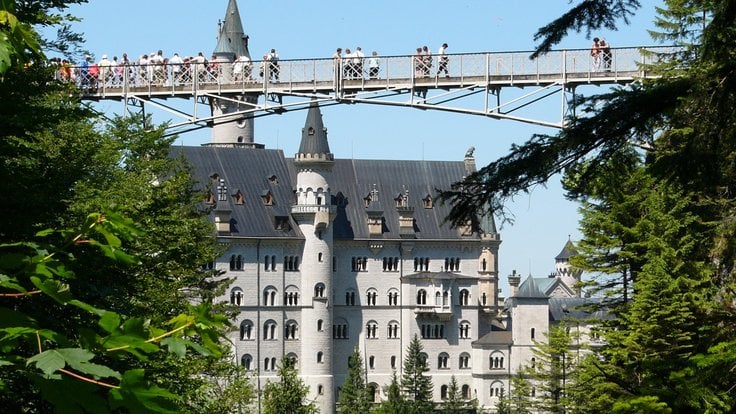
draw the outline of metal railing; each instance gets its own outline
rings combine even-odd
[[[630,47],[611,49],[610,57],[594,58],[587,49],[553,51],[534,59],[529,59],[530,52],[488,52],[445,55],[446,63],[440,62],[439,56],[378,56],[378,71],[370,71],[370,57],[337,59],[328,58],[251,62],[197,62],[193,60],[180,64],[132,64],[112,66],[93,64],[82,66],[61,66],[57,73],[58,79],[75,83],[86,95],[103,98],[136,94],[195,94],[199,91],[229,91],[238,90],[251,93],[275,92],[297,87],[318,90],[328,89],[336,91],[348,89],[400,87],[405,84],[414,85],[429,84],[434,82],[486,84],[500,83],[507,84],[537,82],[555,80],[607,79],[621,77],[629,78],[640,72],[643,64],[651,63],[652,59],[663,59],[678,50],[672,47]],[[440,72],[441,65],[448,70]]]

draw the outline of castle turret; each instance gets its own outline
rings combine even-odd
[[[333,288],[331,267],[333,252],[333,226],[334,212],[331,202],[330,185],[334,160],[327,141],[327,131],[323,126],[322,115],[317,104],[313,103],[308,111],[299,151],[295,156],[294,162],[297,169],[296,192],[296,200],[291,212],[304,237],[304,244],[301,269],[302,292],[314,292],[311,302],[307,300],[302,310],[302,320],[305,327],[301,342],[301,376],[310,389],[309,400],[314,400],[319,406],[321,413],[335,413],[335,403],[333,367],[332,330],[333,320],[331,299]]]
[[[221,146],[241,146],[262,148],[262,145],[254,144],[254,120],[251,115],[235,114],[251,108],[257,103],[258,94],[222,94],[221,97],[210,97],[209,101],[212,115],[215,119],[212,122],[212,139],[210,145]],[[224,20],[218,24],[218,41],[212,57],[218,64],[218,83],[227,84],[243,81],[233,73],[234,61],[242,57],[247,57],[248,65],[252,65],[248,48],[248,37],[244,31],[237,5],[236,0],[229,0]],[[224,116],[228,114],[234,114],[231,116]]]
[[[578,253],[572,241],[569,238],[562,250],[555,258],[556,275],[571,289],[576,292],[579,297],[580,295],[580,290],[577,286],[581,279],[582,270],[574,267],[570,262],[570,259]]]

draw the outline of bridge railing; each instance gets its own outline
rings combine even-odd
[[[481,79],[492,84],[494,80],[508,83],[517,80],[531,81],[552,76],[563,78],[591,78],[614,77],[623,73],[629,75],[640,70],[641,64],[648,63],[654,58],[671,55],[677,49],[670,47],[632,47],[628,48],[612,48],[610,54],[593,57],[588,49],[580,49],[553,51],[534,59],[529,59],[530,52],[497,52],[454,54],[446,55],[447,64],[441,64],[439,56],[421,57],[407,55],[378,57],[379,69],[373,74],[369,68],[370,57],[334,59],[330,58],[281,60],[277,62],[186,62],[182,64],[136,64],[113,66],[94,65],[59,68],[58,79],[74,82],[87,94],[102,97],[108,95],[121,96],[131,93],[172,94],[195,93],[199,90],[241,89],[250,92],[288,88],[292,85],[310,86],[316,89],[338,90],[348,86],[354,88],[363,85],[394,87],[421,84],[446,78],[456,83],[478,83]],[[441,66],[446,66],[447,70],[440,72]]]

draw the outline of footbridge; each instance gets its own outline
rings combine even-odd
[[[129,65],[70,68],[63,77],[77,83],[86,101],[119,100],[125,112],[154,106],[181,118],[168,126],[173,134],[215,123],[219,116],[198,106],[210,105],[213,99],[233,99],[239,110],[220,117],[256,117],[307,108],[314,99],[322,105],[361,103],[446,111],[562,128],[577,89],[586,85],[624,85],[654,76],[646,70],[650,63],[666,58],[676,51],[673,47],[626,47],[611,49],[611,56],[592,57],[588,49],[556,50],[530,60],[531,52],[488,52],[445,55],[447,59],[437,56],[388,56],[342,59],[325,58],[266,61],[207,62],[196,58],[186,59],[180,64]],[[559,96],[560,112],[548,120],[525,116],[522,110],[553,96]]]

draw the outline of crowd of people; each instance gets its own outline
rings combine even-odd
[[[168,86],[192,83],[195,78],[201,83],[216,82],[223,77],[235,82],[253,82],[264,80],[279,82],[280,76],[279,56],[274,48],[262,56],[257,73],[253,69],[253,63],[248,55],[234,56],[225,65],[214,55],[208,60],[201,51],[195,56],[181,56],[176,52],[170,57],[165,57],[162,50],[141,55],[136,59],[131,59],[123,52],[120,58],[116,55],[109,59],[105,53],[97,63],[90,56],[86,56],[80,63],[76,64],[66,59],[54,58],[50,62],[58,67],[56,73],[59,80],[74,82],[82,88],[119,87],[125,84],[133,86]],[[378,79],[381,61],[378,54],[375,50],[367,58],[359,46],[353,50],[338,48],[333,55],[336,75],[344,79]],[[433,66],[433,57],[428,46],[418,47],[416,53],[412,58],[416,78],[429,77]],[[437,53],[437,70],[435,75],[449,77],[447,49],[447,43],[443,43]]]
[[[201,83],[216,82],[222,75],[233,81],[256,81],[252,72],[252,62],[247,55],[233,56],[231,64],[223,65],[215,55],[208,60],[201,51],[195,56],[180,57],[177,52],[170,57],[165,57],[162,50],[148,54],[140,55],[138,59],[132,61],[125,52],[119,59],[116,55],[109,59],[105,53],[97,63],[88,54],[80,63],[75,64],[66,59],[56,58],[51,59],[51,63],[57,66],[56,75],[59,80],[74,82],[82,88],[119,87],[126,83],[133,86],[155,85],[166,86],[191,83],[195,78]],[[267,76],[271,81],[278,81],[279,77],[278,55],[274,48],[263,56],[263,60],[260,64],[259,77]]]

